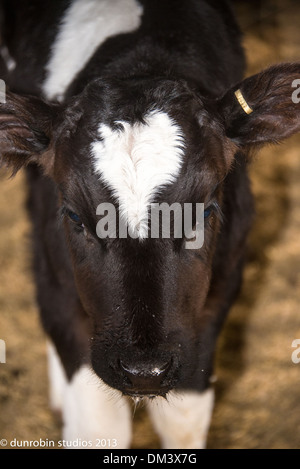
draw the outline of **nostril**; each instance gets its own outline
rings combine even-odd
[[[126,386],[126,392],[129,394],[154,394],[156,395],[165,392],[166,384],[166,380],[172,365],[172,359],[171,361],[159,363],[146,363],[130,364],[127,362],[119,361],[119,366],[123,373],[124,378],[130,382],[130,386]]]
[[[132,365],[127,364],[120,360],[120,364],[121,368],[125,371],[125,373],[133,376],[154,377],[158,377],[164,374],[164,376],[169,369],[171,365],[171,361],[160,364],[152,365],[148,364]]]

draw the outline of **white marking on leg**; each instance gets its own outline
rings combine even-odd
[[[67,386],[64,398],[64,423],[63,436],[66,441],[71,442],[80,439],[87,442],[91,442],[92,447],[100,447],[96,445],[100,440],[111,442],[111,447],[107,446],[106,449],[125,449],[129,448],[131,440],[131,413],[128,402],[119,391],[114,390],[105,384],[85,365],[76,373],[71,381]]]
[[[50,60],[46,67],[47,77],[43,86],[44,95],[49,99],[62,99],[67,88],[71,83],[75,77],[85,66],[99,46],[108,38],[121,33],[127,33],[135,31],[141,23],[142,8],[136,0],[74,0],[66,12],[61,24],[60,30],[54,43]]]
[[[180,171],[182,165],[184,149],[184,143],[181,129],[164,111],[152,111],[144,118],[145,124],[137,123],[133,125],[127,122],[118,122],[120,129],[115,130],[102,123],[99,128],[99,135],[102,140],[91,144],[95,170],[110,189],[118,201],[122,217],[127,221],[129,229],[134,235],[142,239],[148,236],[148,208],[154,197],[164,186],[174,183]]]
[[[67,383],[66,375],[59,357],[53,344],[49,340],[47,344],[48,364],[49,388],[50,407],[53,411],[58,412],[62,412],[63,402],[63,398]]]
[[[148,408],[153,425],[161,440],[163,448],[168,449],[205,449],[207,437],[214,405],[214,391],[210,389],[203,393],[191,392],[183,392],[177,395],[173,393],[169,396],[167,401],[163,398],[158,398],[148,403]]]

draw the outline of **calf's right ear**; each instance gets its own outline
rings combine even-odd
[[[0,165],[11,167],[14,174],[22,167],[34,162],[43,167],[46,173],[51,173],[54,159],[54,152],[50,151],[53,139],[53,131],[55,123],[59,110],[59,105],[49,104],[38,98],[18,95],[8,92],[6,95],[6,102],[0,104]]]
[[[227,92],[218,104],[225,127],[227,136],[239,147],[254,147],[269,143],[278,143],[282,140],[300,131],[300,106],[298,97],[300,84],[300,63],[294,64],[282,64],[274,66],[258,74],[248,78]]]

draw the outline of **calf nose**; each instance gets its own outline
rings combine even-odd
[[[171,368],[171,359],[169,362],[157,363],[153,364],[151,363],[131,364],[120,361],[120,366],[122,370],[129,382],[129,386],[127,386],[126,391],[128,394],[137,395],[147,395],[151,394],[156,395],[166,392],[164,382]]]

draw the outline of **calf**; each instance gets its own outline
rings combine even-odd
[[[0,108],[0,156],[3,163],[12,167],[14,172],[26,165],[29,193],[28,205],[33,224],[34,268],[42,323],[48,335],[52,406],[63,411],[64,438],[69,441],[79,438],[90,441],[95,446],[102,439],[121,449],[130,447],[131,421],[128,395],[136,400],[145,397],[154,426],[166,448],[204,448],[214,402],[211,384],[216,341],[225,318],[239,290],[244,262],[246,238],[252,222],[253,206],[247,172],[250,151],[267,143],[275,143],[300,130],[299,108],[292,101],[292,82],[300,76],[300,64],[278,65],[242,81],[244,60],[239,31],[227,0],[47,0],[43,1],[5,0],[1,3],[2,33],[1,78],[5,79],[10,90]],[[188,249],[185,236],[148,237],[151,220],[150,205],[155,204],[204,204],[204,245],[195,249]],[[97,207],[110,203],[132,236],[121,237],[119,225],[115,237],[98,236],[99,213]]]

